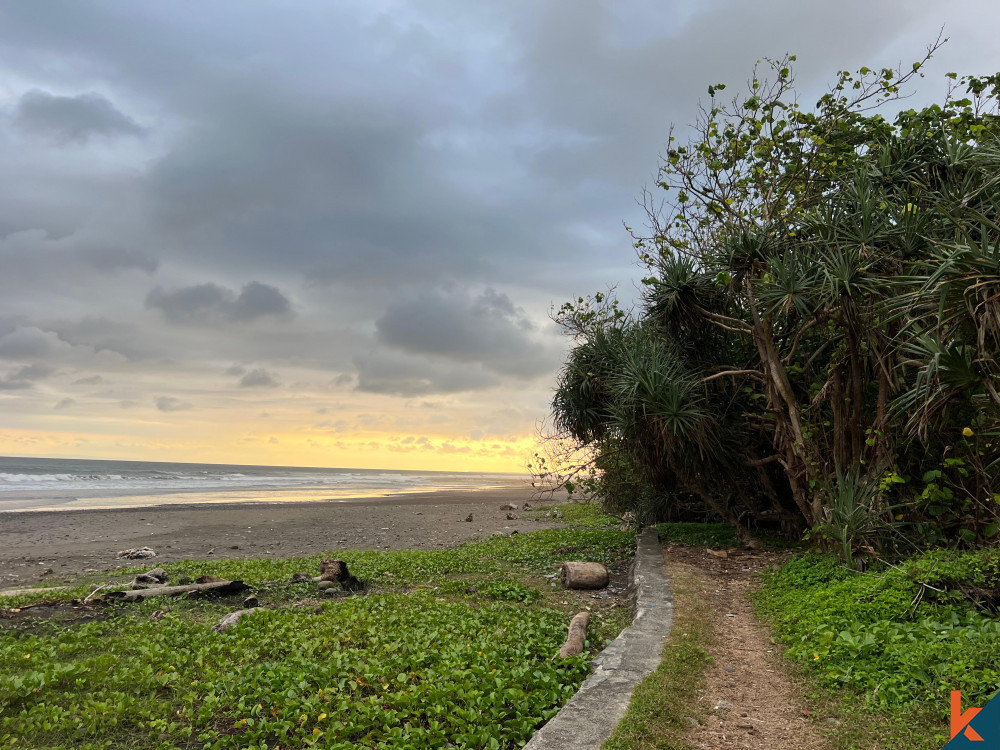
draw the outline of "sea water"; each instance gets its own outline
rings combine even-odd
[[[119,508],[204,503],[289,502],[344,500],[363,497],[385,497],[411,493],[486,489],[523,486],[526,480],[516,475],[299,467],[61,459],[0,457],[0,511],[65,510],[88,508]]]

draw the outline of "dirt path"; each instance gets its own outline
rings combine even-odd
[[[700,750],[825,750],[830,746],[813,724],[797,687],[782,668],[778,652],[766,627],[754,619],[748,596],[753,574],[773,564],[779,557],[765,553],[742,554],[738,552],[726,559],[718,558],[701,549],[669,545],[664,551],[668,567],[673,563],[697,566],[703,575],[703,581],[712,596],[712,609],[716,635],[709,650],[713,659],[707,670],[704,688],[698,695],[698,704],[705,721],[688,729],[686,740]]]

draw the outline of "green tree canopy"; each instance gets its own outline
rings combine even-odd
[[[1000,74],[984,77],[950,75],[943,102],[900,112],[900,101],[939,45],[934,43],[923,60],[906,69],[844,71],[810,111],[800,106],[792,69],[794,56],[759,64],[742,95],[723,101],[724,84],[713,85],[692,137],[682,144],[671,132],[654,189],[645,193],[650,231],[632,235],[645,271],[643,300],[631,315],[603,295],[568,304],[556,315],[576,341],[558,381],[552,409],[559,434],[590,455],[590,488],[616,504],[666,516],[709,514],[729,520],[745,539],[758,527],[778,526],[791,535],[811,526],[840,541],[848,555],[900,542],[982,541],[997,534],[1000,394]]]

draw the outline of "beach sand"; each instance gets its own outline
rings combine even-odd
[[[531,488],[437,492],[331,502],[264,503],[220,505],[183,505],[122,509],[0,513],[0,589],[43,583],[56,585],[66,578],[82,573],[190,559],[294,557],[341,549],[429,549],[453,547],[470,538],[517,530],[523,532],[560,525],[527,518],[519,509],[517,520],[508,520],[500,507],[506,503],[544,505],[533,500]],[[146,545],[158,553],[152,560],[117,561],[116,552]],[[471,512],[474,521],[464,520]]]

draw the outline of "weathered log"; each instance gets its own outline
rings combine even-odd
[[[224,632],[234,626],[243,616],[257,611],[258,607],[248,608],[232,612],[223,617],[218,624],[211,629],[215,632]]]
[[[250,586],[241,581],[220,581],[207,583],[178,586],[165,586],[141,590],[111,592],[100,598],[111,601],[141,601],[149,598],[167,596],[174,596],[188,594],[191,598],[228,595],[249,590]]]
[[[514,511],[518,510],[518,506],[513,503],[508,503],[501,506],[499,510],[506,511]]]
[[[586,638],[586,631],[589,624],[590,612],[584,611],[574,616],[570,623],[566,643],[560,648],[559,657],[564,658],[582,653],[583,651]]]
[[[563,563],[560,573],[560,578],[564,588],[575,589],[600,589],[607,586],[609,582],[609,575],[605,566],[599,563],[569,561]]]

